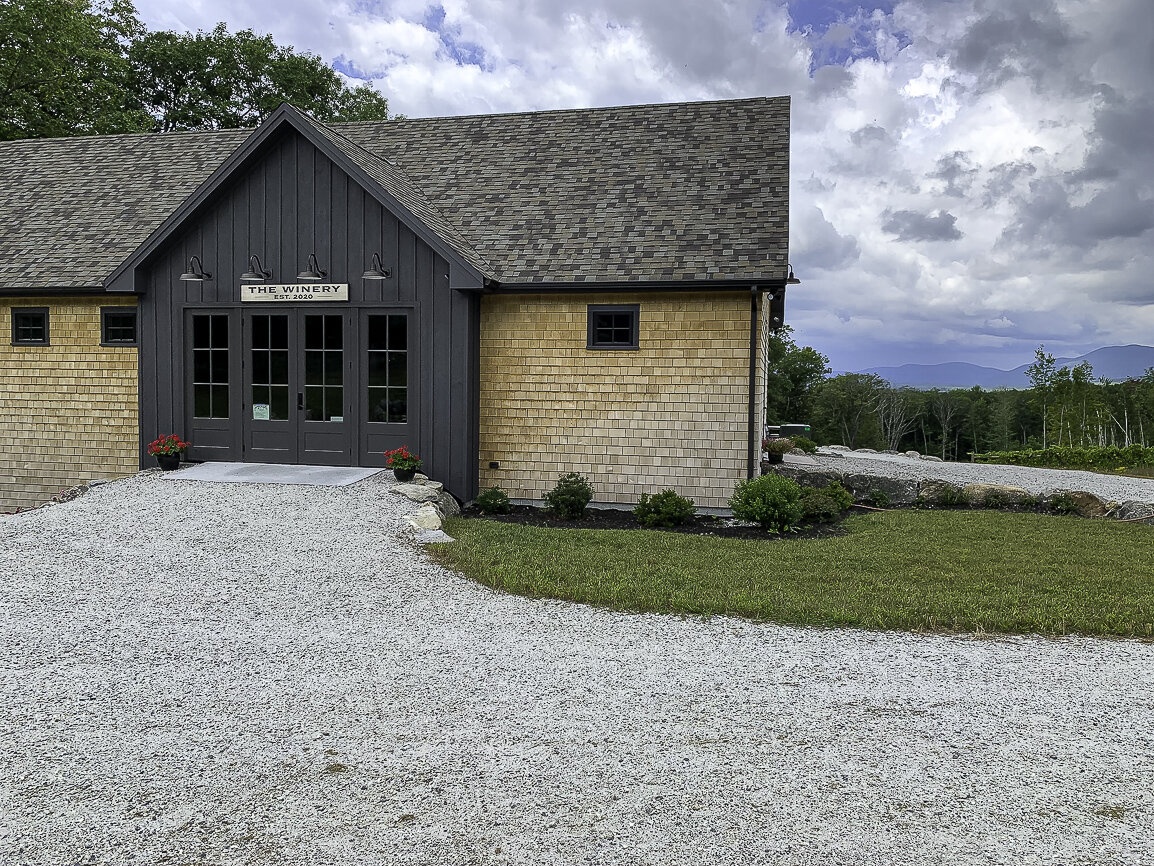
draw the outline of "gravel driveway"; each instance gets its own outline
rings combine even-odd
[[[730,620],[631,615],[498,595],[429,563],[400,526],[404,505],[375,478],[342,488],[176,482],[147,473],[54,507],[0,519],[0,864],[22,864],[680,864],[1140,864],[1154,859],[1154,643],[1129,640],[960,637],[783,627]]]

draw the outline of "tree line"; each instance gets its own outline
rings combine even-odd
[[[1066,447],[1151,445],[1154,441],[1154,367],[1140,377],[1117,382],[1095,377],[1088,361],[1072,367],[1058,367],[1053,356],[1038,348],[1021,390],[969,388],[919,390],[893,386],[875,374],[847,373],[831,376],[828,358],[809,347],[797,346],[788,327],[772,338],[766,356],[767,424],[809,423],[816,443],[899,451],[913,450],[951,460],[968,460],[973,453]]]
[[[224,23],[196,34],[146,30],[130,0],[8,0],[0,4],[0,140],[118,133],[253,127],[283,102],[289,102],[325,122],[389,119],[387,100],[366,83],[352,88],[318,56],[275,45],[271,37],[244,30],[231,34]]]

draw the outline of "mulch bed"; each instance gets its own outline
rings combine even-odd
[[[800,539],[844,535],[846,530],[838,523],[798,527],[793,531],[778,535],[770,534],[756,526],[733,524],[731,518],[703,515],[696,516],[690,521],[678,527],[647,527],[639,524],[629,510],[589,508],[580,520],[566,520],[554,516],[542,508],[514,504],[508,514],[483,514],[471,506],[462,511],[461,517],[476,519],[486,519],[498,522],[559,529],[600,529],[623,530],[651,529],[688,534],[755,540]]]

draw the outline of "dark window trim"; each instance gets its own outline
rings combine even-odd
[[[10,312],[11,316],[11,344],[15,346],[50,345],[49,318],[49,307],[13,307]],[[16,327],[17,314],[43,314],[44,328],[44,339],[38,340],[18,339]]]
[[[598,304],[589,304],[587,310],[587,349],[602,351],[626,351],[639,349],[639,304],[620,304],[616,305]],[[631,314],[630,331],[630,340],[629,344],[617,343],[598,343],[595,337],[595,316],[599,313],[627,313]]]
[[[130,306],[101,307],[101,339],[100,346],[105,347],[135,347],[139,345],[138,314],[137,308]],[[133,337],[132,341],[124,340],[109,340],[107,336],[107,317],[109,313],[130,313],[133,317]]]

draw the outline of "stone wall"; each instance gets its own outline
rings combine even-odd
[[[135,306],[135,298],[99,296],[68,298],[44,297],[0,298],[0,512],[42,504],[61,490],[92,479],[130,474],[138,470],[138,364],[136,347],[101,347],[101,307]],[[15,307],[49,308],[49,345],[12,345],[11,309]]]
[[[595,501],[632,504],[643,494],[671,488],[703,507],[724,507],[732,488],[747,475],[750,295],[733,293],[551,295],[487,296],[482,305],[480,349],[480,488],[500,485],[513,498],[540,499],[564,472],[575,471],[588,477],[595,488]],[[587,309],[589,304],[639,304],[639,350],[588,350],[587,346]],[[756,360],[759,420],[761,416],[761,357]]]

